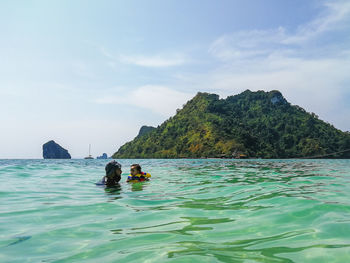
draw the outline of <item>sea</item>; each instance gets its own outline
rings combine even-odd
[[[345,263],[350,262],[350,160],[250,160],[208,159],[158,159],[118,160],[122,165],[123,174],[120,184],[111,188],[95,185],[105,174],[104,167],[109,160],[0,160],[0,262],[100,262],[270,262],[334,262]],[[152,181],[133,184],[125,181],[132,163],[139,163],[144,171],[152,174]]]

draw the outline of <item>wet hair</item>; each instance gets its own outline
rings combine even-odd
[[[112,161],[111,161],[105,166],[106,176],[108,177],[114,174],[117,169],[121,169],[121,164],[117,162],[114,160]],[[118,182],[121,179],[119,175],[119,179]]]
[[[138,164],[132,164],[131,167],[134,167],[137,171],[141,172],[141,166]]]

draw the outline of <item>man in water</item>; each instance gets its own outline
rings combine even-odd
[[[141,170],[141,166],[138,164],[133,164],[132,166],[131,164],[130,174],[127,179],[127,182],[134,181],[149,181],[149,180],[151,176],[149,173],[143,172]]]
[[[121,179],[121,175],[122,171],[121,168],[121,164],[114,160],[110,162],[105,166],[105,168],[106,174],[98,184],[101,185],[113,186],[118,185],[118,183]]]

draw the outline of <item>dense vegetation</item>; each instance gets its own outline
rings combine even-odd
[[[322,156],[336,152],[340,153],[327,156],[333,158],[350,158],[350,151],[344,151],[350,148],[350,134],[339,130],[321,120],[313,113],[308,113],[299,106],[294,106],[287,102],[279,91],[266,92],[262,91],[254,92],[248,90],[240,94],[220,100],[218,95],[205,93],[199,93],[185,105],[181,110],[177,110],[177,114],[166,121],[155,129],[123,145],[112,157],[117,158],[190,158],[213,157],[288,158]]]

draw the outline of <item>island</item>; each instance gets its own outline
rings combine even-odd
[[[336,129],[333,125],[322,120],[314,113],[307,112],[299,106],[290,104],[278,90],[268,92],[247,90],[237,95],[229,96],[225,99],[220,99],[218,95],[200,92],[184,105],[182,109],[178,109],[176,115],[168,119],[156,128],[135,137],[135,139],[123,145],[113,154],[112,158],[350,158],[350,133]]]
[[[105,153],[104,152],[101,156],[97,156],[96,159],[109,159],[108,155]]]
[[[42,145],[43,151],[43,158],[46,159],[71,159],[71,155],[69,154],[67,150],[62,147],[54,141],[52,140],[51,140]]]

